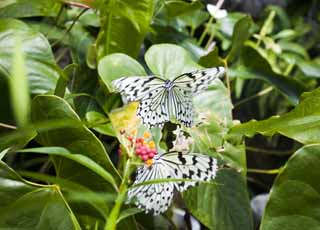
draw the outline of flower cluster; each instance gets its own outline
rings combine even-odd
[[[143,137],[141,137],[135,138],[136,134],[136,132],[131,132],[131,135],[125,135],[125,132],[121,132],[130,143],[128,147],[133,148],[134,148],[134,152],[136,156],[137,156],[146,163],[148,164],[150,163],[157,152],[156,150],[154,141],[150,140],[151,136],[152,135],[148,132],[144,132]],[[121,154],[121,149],[119,149],[119,150]]]

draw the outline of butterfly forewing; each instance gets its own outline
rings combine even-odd
[[[144,97],[150,92],[151,92],[157,88],[162,87],[164,82],[162,79],[154,76],[149,76],[145,77],[141,76],[134,76],[130,77],[123,77],[113,81],[112,83],[114,88],[118,90],[121,94],[125,96],[128,101],[136,101],[140,100]]]
[[[211,68],[199,70],[188,73],[183,74],[177,77],[173,80],[175,86],[180,88],[184,90],[186,92],[191,92],[191,95],[199,93],[207,89],[210,84],[217,78],[222,77],[225,73],[225,69],[222,67],[214,67],[216,68]]]
[[[215,159],[208,156],[191,153],[187,154],[183,154],[180,152],[170,152],[155,156],[153,165],[149,167],[145,166],[138,169],[136,179],[133,185],[148,181],[166,178],[181,179],[186,181],[176,181],[150,184],[134,187],[129,190],[128,195],[129,200],[135,199],[137,206],[143,209],[147,212],[151,211],[156,215],[165,211],[170,205],[173,195],[174,189],[175,189],[181,192],[192,186],[194,186],[201,181],[208,181],[215,178],[217,169],[217,163]]]
[[[167,102],[168,98],[168,93],[163,87],[159,87],[151,91],[147,94],[141,99],[137,113],[142,119],[143,123],[149,127],[158,126],[162,126],[164,123],[169,121],[169,115]]]

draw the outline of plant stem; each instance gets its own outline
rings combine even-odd
[[[201,46],[201,43],[202,45],[204,39],[207,34],[209,29],[209,25],[212,24],[212,23],[214,19],[215,18],[211,16],[208,22],[205,27],[204,31],[202,33],[198,42],[198,45]]]
[[[242,100],[237,103],[234,104],[234,108],[235,108],[251,100],[264,95],[270,92],[274,89],[271,85],[270,87],[268,87],[257,93],[246,98]]]
[[[68,28],[64,34],[63,34],[61,38],[53,43],[52,43],[51,47],[55,47],[58,44],[67,36],[74,26],[79,19],[88,9],[86,8],[84,8],[74,19],[72,22],[72,23]]]
[[[283,156],[286,155],[292,155],[293,151],[292,150],[284,151],[278,151],[266,149],[262,149],[254,147],[248,146],[246,146],[246,150],[253,151],[251,152],[256,152],[269,155]]]
[[[125,167],[121,184],[119,189],[119,193],[115,202],[115,204],[112,209],[106,221],[106,226],[105,224],[104,230],[114,230],[116,229],[117,221],[120,211],[122,205],[125,199],[126,194],[127,190],[127,182],[131,172],[130,167],[131,169],[131,159],[129,158],[126,163]]]
[[[0,127],[2,127],[10,129],[17,129],[17,127],[15,126],[2,123],[0,123]]]
[[[226,71],[225,75],[225,79],[227,84],[228,93],[231,101],[231,92],[230,81],[228,73],[228,64],[227,59],[223,59],[224,66]]]
[[[267,170],[261,169],[249,169],[248,167],[247,171],[248,173],[252,173],[267,174],[276,174],[280,173],[281,169],[282,168],[276,169]]]
[[[260,45],[262,38],[263,38],[267,35],[269,31],[268,30],[270,27],[276,14],[276,12],[272,10],[269,14],[260,31],[259,36],[257,43],[258,47]]]

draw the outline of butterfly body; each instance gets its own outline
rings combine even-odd
[[[157,154],[153,159],[152,164],[147,164],[137,169],[137,176],[134,185],[144,182],[160,179],[181,179],[181,181],[171,181],[144,185],[131,188],[128,193],[128,200],[135,200],[135,204],[147,212],[152,212],[157,215],[167,210],[170,205],[175,190],[180,192],[184,191],[190,187],[197,185],[201,181],[209,181],[215,178],[217,167],[217,163],[216,159],[205,155],[192,153],[186,154],[174,151],[162,154]]]
[[[141,117],[144,124],[149,127],[159,126],[160,127],[172,118],[176,119],[187,127],[191,127],[193,123],[193,107],[192,100],[193,96],[208,88],[211,82],[215,79],[222,76],[225,72],[224,67],[219,67],[215,68],[205,69],[183,74],[171,80],[165,80],[155,76],[149,76],[145,77],[139,76],[123,77],[113,81],[113,86],[129,101],[140,101],[137,115]]]

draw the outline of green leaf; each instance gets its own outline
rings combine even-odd
[[[54,91],[59,75],[59,69],[56,65],[50,46],[46,38],[41,34],[31,29],[21,21],[13,19],[0,19],[0,75],[3,75],[9,78],[9,74],[12,68],[11,64],[16,44],[16,37],[22,38],[22,49],[24,52],[26,63],[26,71],[29,82],[30,92],[33,94],[40,94]]]
[[[280,46],[283,51],[288,51],[299,55],[308,61],[309,57],[307,50],[301,45],[300,45],[297,43],[285,41],[279,41],[277,44]]]
[[[320,63],[314,62],[315,61],[310,61],[298,60],[297,63],[296,63],[303,73],[307,76],[311,77],[320,78]]]
[[[107,7],[106,5],[101,6],[101,27],[97,42],[98,59],[108,54],[121,52],[129,55],[133,57],[137,56],[145,35],[150,30],[149,26],[152,18],[154,1],[150,0],[133,1],[129,0],[112,0],[114,1],[108,1]]]
[[[111,174],[118,183],[119,179],[119,176],[102,144],[96,136],[88,129],[84,126],[75,126],[69,127],[58,128],[54,130],[38,130],[39,134],[36,139],[42,146],[58,146],[67,148],[71,152],[84,155],[90,158],[101,166]],[[70,122],[80,122],[79,118],[69,105],[61,98],[54,96],[36,96],[32,103],[32,120],[37,122],[64,119]],[[78,164],[66,159],[62,159],[58,157],[54,157],[53,162],[55,166],[57,175],[63,178],[70,178],[74,181],[87,186],[94,190],[97,189],[110,190],[110,184],[98,177],[89,170]]]
[[[28,82],[26,77],[25,60],[24,54],[21,48],[21,42],[20,38],[16,38],[16,45],[12,62],[12,67],[11,76],[9,80],[10,84],[10,89],[11,99],[16,120],[17,124],[21,127],[25,126],[28,124],[30,117],[29,115],[30,111],[30,98],[29,93]]]
[[[196,114],[198,114],[201,119],[200,124],[193,128],[191,134],[194,141],[194,152],[206,153],[215,157],[219,156],[223,161],[242,172],[244,177],[246,174],[246,158],[244,146],[241,142],[241,138],[236,137],[228,142],[224,138],[230,127],[233,127],[232,114],[232,110],[233,106],[231,102],[228,90],[219,79],[213,82],[208,90],[194,97],[194,105]],[[224,151],[220,153],[216,152],[223,147]]]
[[[37,133],[34,128],[27,127],[26,129],[19,129],[15,131],[10,132],[5,135],[0,136],[0,149],[1,151],[9,147],[14,149],[18,149],[23,147],[36,137]]]
[[[192,60],[192,59],[188,52],[184,49],[176,45],[170,44],[160,44],[158,45],[154,45],[148,49],[145,55],[145,60],[148,66],[153,73],[153,74],[158,75],[164,78],[171,79],[181,74],[203,68]]]
[[[252,218],[250,208],[248,195],[246,191],[246,186],[245,179],[238,173],[233,170],[224,169],[219,171],[215,180],[217,184],[216,185],[210,184],[201,184],[198,186],[187,190],[183,195],[184,200],[188,208],[194,216],[210,229],[219,229],[242,230],[249,230],[253,229]]]
[[[272,188],[262,221],[261,230],[274,230],[279,229],[288,230],[313,229],[311,230],[319,229],[320,223],[320,188],[319,183],[320,171],[318,170],[320,162],[320,145],[317,144],[305,146],[300,149],[292,156],[276,179]]]
[[[235,25],[233,32],[232,39],[232,45],[231,49],[228,54],[226,58],[230,63],[242,49],[244,42],[249,38],[250,34],[249,30],[252,23],[252,19],[248,16],[244,16],[246,17],[241,18]]]
[[[45,229],[49,230],[58,229],[64,229],[68,230],[81,229],[72,211],[66,202],[58,186],[52,185],[41,185],[29,182],[20,177],[10,168],[4,163],[0,161],[0,197],[1,201],[0,214],[0,228],[5,229],[33,229],[38,230]]]
[[[262,52],[261,48],[257,47],[254,43],[247,41],[242,54],[242,58],[244,62],[245,66],[240,65],[235,69],[231,69],[230,76],[245,78],[253,78],[260,79],[266,81],[280,90],[288,99],[291,103],[296,104],[298,103],[298,99],[301,93],[306,90],[302,84],[296,80],[282,75],[278,73],[280,70],[275,71],[272,65],[276,65],[274,63],[270,64],[270,60],[268,60],[268,57],[265,52]]]
[[[227,17],[220,19],[217,21],[217,25],[220,31],[224,34],[229,37],[232,37],[234,33],[235,26],[239,20],[244,19],[242,18],[247,17],[245,14],[241,13],[228,13]]]
[[[174,1],[166,0],[168,1],[164,1],[164,6],[167,12],[169,18],[170,18],[183,14],[196,11],[202,8],[203,6],[201,2],[199,1],[187,2],[180,0]]]
[[[312,92],[304,93],[301,98],[300,104],[291,111],[287,113],[280,116],[275,116],[270,118],[266,120],[258,121],[253,120],[246,123],[235,126],[230,130],[230,135],[245,135],[251,137],[256,134],[259,133],[263,135],[270,136],[274,135],[275,133],[279,133],[283,135],[293,139],[304,144],[316,143],[320,143],[319,127],[320,129],[320,88],[318,88]]]
[[[27,17],[46,16],[53,17],[57,15],[61,6],[60,2],[56,0],[17,0],[11,1],[13,0],[2,0],[0,3],[0,17],[5,18],[18,18]]]
[[[216,45],[213,50],[208,53],[200,58],[198,63],[203,66],[208,68],[216,66],[223,66],[223,59],[219,57],[219,50],[217,46]]]
[[[121,212],[118,218],[117,223],[121,222],[124,219],[134,215],[143,211],[143,210],[136,208],[128,208]]]
[[[86,113],[86,119],[88,122],[90,127],[94,129],[96,131],[102,134],[116,137],[116,134],[108,118],[101,113],[94,111],[90,111]]]
[[[38,148],[33,148],[25,149],[17,151],[18,152],[25,153],[34,152],[32,153],[46,154],[58,156],[61,156],[76,162],[84,166],[89,169],[93,172],[100,176],[112,185],[115,190],[117,191],[117,186],[115,181],[112,175],[105,170],[105,169],[88,157],[80,154],[72,153],[65,148],[59,147],[40,147]]]
[[[134,59],[124,54],[119,53],[115,53],[115,54],[108,55],[104,57],[99,61],[98,68],[98,72],[100,77],[109,90],[112,91],[112,81],[121,77],[128,76],[145,76],[146,74],[141,64],[140,64]]]

